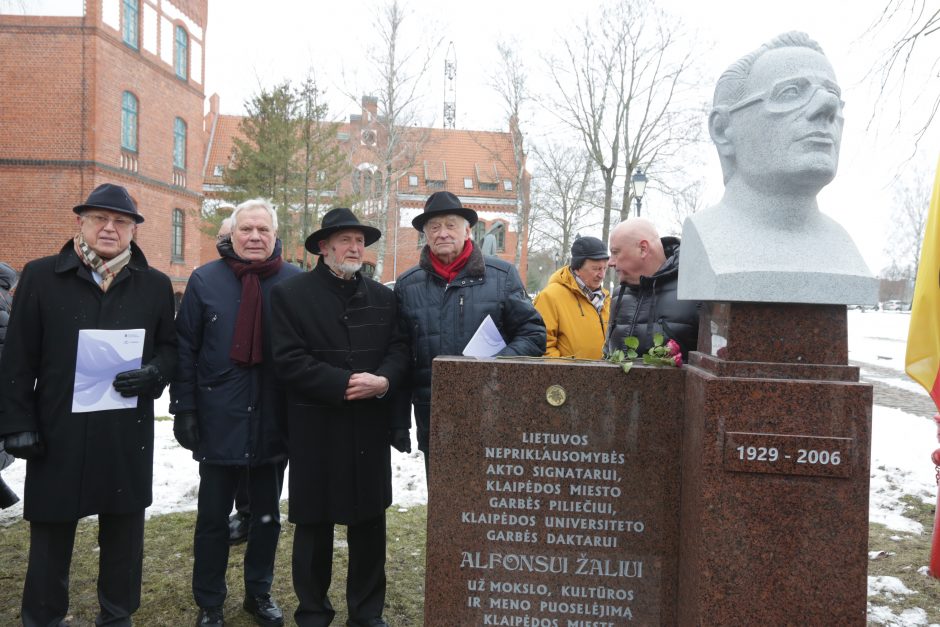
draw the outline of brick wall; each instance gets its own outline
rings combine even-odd
[[[205,145],[202,86],[191,80],[183,81],[158,56],[126,47],[115,30],[102,25],[94,2],[85,18],[0,16],[0,118],[0,259],[19,269],[30,259],[55,253],[77,228],[71,208],[80,203],[96,185],[108,181],[126,186],[147,220],[138,228],[138,241],[151,264],[171,276],[180,291],[193,268],[200,264],[199,212],[201,205],[202,168]],[[121,168],[121,101],[124,90],[133,92],[139,101],[137,171]],[[187,123],[187,155],[185,171],[173,175],[173,127],[176,116]],[[183,262],[171,258],[172,216],[176,208],[185,211]],[[185,3],[199,18],[205,29],[206,0],[192,0]]]

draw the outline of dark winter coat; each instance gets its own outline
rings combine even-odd
[[[279,376],[288,389],[290,521],[299,524],[326,522],[353,524],[378,516],[392,503],[389,429],[409,426],[410,420],[401,425],[392,425],[392,401],[408,367],[408,344],[398,325],[394,293],[382,284],[358,275],[355,280],[345,281],[335,277],[321,260],[314,270],[281,283],[273,292],[272,306],[274,362]],[[388,378],[390,390],[381,398],[348,401],[343,399],[350,376],[361,371]]]
[[[27,462],[24,517],[30,521],[54,522],[72,521],[91,514],[139,512],[152,503],[153,400],[139,396],[137,408],[81,413],[71,412],[79,329],[142,329],[146,329],[142,362],[155,365],[166,378],[173,377],[176,359],[176,336],[173,326],[174,299],[169,277],[149,267],[142,251],[132,242],[130,262],[117,276],[106,293],[97,286],[88,268],[80,261],[70,240],[57,255],[28,262],[19,282],[0,367],[0,391],[5,409],[0,420],[0,435],[37,430],[45,446],[45,455]]]
[[[623,339],[632,335],[639,339],[638,355],[645,354],[653,345],[653,335],[660,332],[666,341],[673,338],[682,348],[683,359],[687,358],[688,352],[696,349],[698,332],[699,302],[677,300],[677,290],[679,266],[679,238],[665,236],[662,240],[667,262],[652,276],[642,276],[638,285],[622,285],[612,299],[610,322],[611,326],[604,352],[605,356],[624,347]]]
[[[287,457],[285,395],[276,378],[271,355],[271,291],[276,284],[300,272],[296,266],[284,263],[276,274],[261,281],[262,303],[263,358],[261,364],[247,367],[235,364],[229,356],[242,293],[241,282],[222,258],[198,267],[190,277],[176,320],[179,348],[179,361],[176,379],[171,383],[171,413],[196,412],[199,429],[199,445],[192,455],[196,461],[224,465],[262,465],[283,460]],[[237,259],[230,247],[224,254]],[[274,254],[281,254],[279,242]]]
[[[509,356],[543,356],[546,346],[546,330],[541,317],[527,296],[516,268],[507,262],[495,257],[483,256],[475,245],[466,266],[449,285],[433,270],[429,246],[424,247],[418,265],[404,272],[396,281],[395,288],[402,320],[408,331],[411,343],[413,366],[411,377],[412,399],[415,405],[429,405],[431,394],[431,369],[433,359],[440,355],[462,355],[465,347],[487,315],[491,317],[507,345],[499,354]],[[429,425],[418,424],[419,442],[424,450]]]

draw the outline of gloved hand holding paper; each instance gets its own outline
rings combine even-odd
[[[507,346],[490,315],[487,315],[478,328],[462,352],[464,356],[481,357],[491,357],[499,352]]]

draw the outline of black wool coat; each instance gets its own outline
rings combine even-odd
[[[71,412],[79,329],[146,329],[142,363],[156,365],[165,378],[173,378],[176,361],[176,335],[174,327],[174,298],[169,277],[149,267],[141,250],[133,242],[131,261],[116,277],[106,294],[97,286],[88,268],[80,261],[70,240],[58,254],[27,263],[19,283],[0,365],[0,396],[5,406],[0,418],[0,435],[37,430],[46,448],[44,456],[27,461],[24,519],[42,522],[64,522],[99,513],[121,514],[140,511],[151,504],[154,431],[153,399],[139,397],[136,408],[80,413]]]
[[[276,372],[288,390],[288,420],[290,521],[297,524],[328,522],[351,525],[380,515],[392,503],[389,430],[396,427],[408,428],[409,424],[393,425],[393,397],[405,374],[410,356],[407,341],[398,326],[395,296],[389,288],[358,274],[355,280],[343,281],[332,274],[321,260],[313,270],[279,283],[272,292],[272,342]],[[343,399],[349,378],[360,371],[386,377],[391,385],[383,398],[348,401]]]

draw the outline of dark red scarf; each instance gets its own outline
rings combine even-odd
[[[473,241],[467,240],[461,253],[450,264],[445,264],[441,261],[432,253],[429,255],[434,271],[448,283],[452,282],[467,263],[473,250]]]
[[[261,280],[275,275],[280,269],[283,263],[281,255],[278,254],[262,262],[246,262],[228,257],[223,258],[225,262],[241,282],[242,291],[240,304],[236,320],[230,357],[239,366],[249,366],[263,363],[262,303]]]

